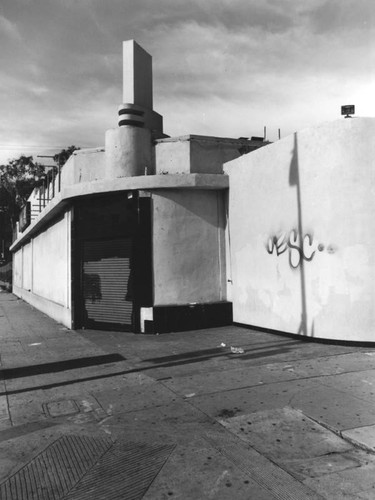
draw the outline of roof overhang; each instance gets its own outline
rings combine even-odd
[[[222,174],[168,174],[164,175],[156,175],[125,177],[112,179],[104,179],[71,185],[64,188],[52,199],[39,215],[15,241],[9,249],[14,252],[35,234],[40,231],[51,221],[57,216],[67,210],[74,199],[107,193],[136,190],[153,191],[169,189],[192,190],[226,190],[229,186],[229,176]]]

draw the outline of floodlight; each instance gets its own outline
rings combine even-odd
[[[341,106],[341,115],[346,115],[345,118],[350,118],[351,116],[349,115],[353,115],[355,112],[355,106],[353,105],[345,105]]]

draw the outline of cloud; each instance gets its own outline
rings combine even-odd
[[[50,91],[49,90],[46,86],[40,85],[42,86],[36,86],[30,87],[30,92],[34,93],[36,96],[40,96]]]
[[[6,38],[8,38],[16,40],[21,40],[21,36],[17,27],[15,23],[13,23],[7,19],[7,18],[1,15],[0,16],[0,36]]]
[[[367,71],[368,66],[366,56],[348,43],[344,46],[337,41],[332,41],[328,44],[323,37],[316,38],[302,26],[297,26],[283,33],[264,33],[259,27],[233,33],[224,27],[214,27],[208,29],[196,23],[186,23],[178,28],[166,30],[161,26],[150,35],[155,41],[155,48],[159,56],[155,71],[156,85],[160,85],[162,94],[166,97],[172,93],[183,94],[190,97],[204,93],[230,99],[257,98],[267,91],[271,97],[288,89],[288,82],[302,82],[309,78],[315,81],[336,75],[338,79],[349,74],[359,77]],[[168,42],[170,37],[174,42],[172,46]]]
[[[307,8],[303,13],[309,20],[311,27],[315,33],[323,34],[346,33],[355,31],[366,36],[368,31],[374,31],[375,25],[375,7],[372,0],[326,0],[311,8]],[[356,38],[351,41],[356,44]]]
[[[340,105],[355,100],[357,104],[357,111],[363,115],[375,114],[375,109],[370,100],[365,101],[360,95],[369,95],[374,82],[374,69],[368,56],[374,49],[374,45],[352,43],[349,30],[332,31],[329,37],[313,32],[311,18],[301,11],[295,15],[301,16],[301,21],[290,25],[289,29],[282,31],[267,30],[262,26],[238,29],[234,32],[223,25],[205,26],[196,22],[187,21],[173,28],[160,25],[148,34],[147,44],[153,44],[157,62],[155,72],[155,104],[165,116],[165,124],[178,123],[170,132],[188,132],[188,126],[196,127],[191,131],[196,133],[233,134],[247,135],[240,130],[239,123],[249,131],[253,127],[258,130],[268,123],[276,130],[280,126],[287,134],[307,125],[339,117]],[[173,112],[176,108],[180,110],[182,119]],[[352,30],[360,29],[353,24]]]
[[[3,111],[0,126],[2,141],[41,144],[51,143],[64,146],[74,143],[81,146],[102,145],[106,128],[116,126],[118,106],[122,98],[122,40],[134,38],[154,57],[154,101],[156,110],[164,115],[165,131],[170,134],[195,133],[230,136],[261,135],[264,125],[290,133],[301,127],[338,116],[340,104],[354,103],[362,114],[375,113],[375,109],[362,96],[371,96],[370,89],[374,82],[374,42],[371,33],[374,28],[372,0],[311,0],[304,2],[297,0],[189,0],[113,0],[106,2],[99,0],[63,0],[2,0],[0,15],[1,65],[8,70],[0,75],[0,107]]]

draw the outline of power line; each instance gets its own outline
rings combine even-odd
[[[65,145],[55,146],[30,146],[26,145],[20,146],[0,146],[0,150],[8,150],[37,149],[53,150],[56,149],[63,149],[67,147],[66,144]],[[82,146],[85,147],[85,148],[90,146]]]
[[[61,147],[52,148],[38,147],[33,148],[31,147],[22,147],[16,148],[14,147],[10,148],[4,147],[0,147],[0,151],[25,151],[44,150],[51,151],[53,150],[63,148]]]

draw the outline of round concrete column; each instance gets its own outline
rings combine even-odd
[[[115,129],[107,130],[105,137],[106,171],[105,178],[114,178],[144,175],[152,171],[152,151],[151,134],[150,130],[130,125],[125,125]]]

